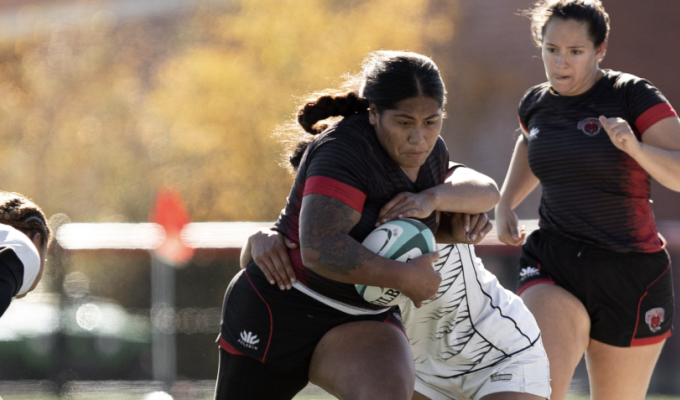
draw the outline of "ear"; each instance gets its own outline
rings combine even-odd
[[[42,245],[41,241],[42,237],[41,233],[37,232],[30,237],[29,238],[34,244],[38,250],[40,250]]]
[[[376,126],[378,123],[378,111],[377,107],[374,103],[370,103],[369,108],[369,121],[371,125]]]
[[[598,58],[598,62],[601,62],[606,54],[607,43],[606,39],[601,45],[596,48],[596,54]]]

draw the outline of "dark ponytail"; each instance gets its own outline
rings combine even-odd
[[[396,107],[398,102],[412,97],[423,96],[435,99],[442,109],[446,103],[446,91],[438,69],[432,60],[425,56],[415,53],[395,51],[378,51],[370,54],[363,62],[363,72],[350,78],[344,86],[350,89],[343,91],[335,91],[318,94],[304,102],[296,114],[296,123],[305,131],[302,135],[290,124],[279,129],[279,134],[287,144],[285,160],[296,170],[307,147],[315,135],[325,130],[332,119],[344,118],[355,114],[367,112],[370,104],[375,104],[379,112]]]
[[[297,120],[300,126],[307,132],[313,135],[320,133],[327,128],[327,124],[316,124],[320,121],[339,116],[346,117],[358,113],[367,111],[369,107],[369,103],[367,99],[360,98],[353,91],[348,93],[333,95],[324,95],[313,100],[309,101],[300,108],[297,113]]]

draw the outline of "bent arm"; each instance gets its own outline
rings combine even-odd
[[[665,187],[675,191],[680,191],[680,119],[674,117],[664,119],[651,126],[642,137],[642,142],[636,152],[629,153],[640,165],[644,169],[656,180]]]
[[[381,257],[366,248],[348,234],[361,218],[361,213],[337,199],[318,194],[309,194],[303,198],[300,216],[300,246],[303,265],[322,276],[343,283],[360,284],[393,288],[401,291],[416,303],[429,298],[436,293],[441,278],[437,276],[431,264],[436,258],[436,252],[416,258],[407,264]]]
[[[512,210],[516,208],[536,187],[539,183],[538,179],[533,173],[530,168],[528,160],[528,147],[521,135],[517,140],[508,171],[500,192],[501,195],[500,200],[496,208],[504,208]]]
[[[534,175],[530,168],[528,160],[528,150],[527,145],[520,135],[517,141],[506,177],[501,190],[501,199],[495,209],[496,227],[499,240],[507,244],[517,246],[523,243],[525,234],[519,226],[519,219],[513,210],[535,189],[539,182],[538,178]]]
[[[459,167],[454,170],[444,183],[425,190],[421,192],[433,196],[434,200],[434,209],[440,211],[456,212],[460,213],[475,214],[483,213],[489,211],[496,205],[500,198],[498,187],[493,179],[472,169],[463,167]]]

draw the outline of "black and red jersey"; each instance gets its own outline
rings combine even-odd
[[[542,194],[539,212],[541,227],[554,230],[570,238],[618,252],[654,252],[662,249],[664,244],[657,231],[651,207],[650,192],[650,176],[634,159],[616,148],[598,120],[598,116],[619,117],[627,121],[639,140],[648,128],[661,119],[678,116],[666,99],[650,82],[629,74],[606,70],[603,77],[585,93],[575,96],[561,96],[552,90],[547,82],[529,89],[521,100],[519,108],[519,119],[526,136],[530,168],[542,183]]]
[[[378,140],[374,127],[369,123],[368,112],[344,118],[316,137],[306,151],[302,159],[286,205],[274,228],[299,244],[299,217],[303,195],[322,194],[339,200],[361,213],[361,218],[348,234],[360,243],[374,229],[380,209],[396,195],[402,192],[420,192],[444,182],[448,167],[449,155],[443,139],[438,138],[433,150],[420,170],[416,182],[412,182],[398,164],[391,159]],[[303,266],[299,250],[293,250],[290,254],[298,282],[314,292],[332,300],[363,309],[375,310],[384,308],[369,303],[359,296],[354,285],[337,282],[321,276]],[[437,229],[436,212],[422,220],[434,233]]]

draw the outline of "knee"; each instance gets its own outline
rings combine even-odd
[[[414,377],[402,376],[393,376],[378,382],[369,382],[365,385],[359,384],[352,387],[348,392],[341,396],[342,399],[349,400],[409,400],[412,398],[414,386]]]

